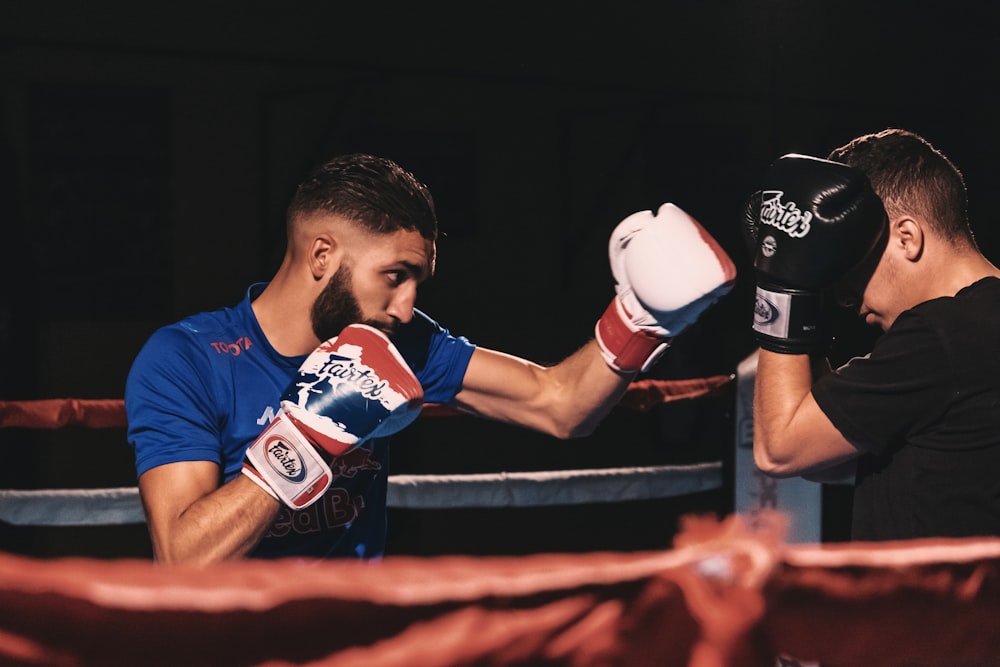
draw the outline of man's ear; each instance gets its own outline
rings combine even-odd
[[[925,239],[923,227],[920,222],[910,217],[902,217],[893,222],[893,236],[897,237],[895,242],[899,243],[905,258],[910,261],[918,261],[922,255],[924,249]]]
[[[319,281],[331,271],[335,271],[339,263],[340,255],[337,251],[338,245],[335,239],[330,234],[322,234],[313,238],[309,249],[308,260],[310,272],[314,280]]]

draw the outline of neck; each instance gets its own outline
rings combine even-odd
[[[286,270],[280,269],[265,289],[251,304],[259,324],[267,340],[278,353],[287,356],[295,356],[307,354],[316,348],[320,342],[313,332],[311,320],[311,308],[315,295],[309,286],[303,286],[291,278]]]
[[[962,289],[986,277],[1000,277],[1000,270],[977,250],[971,249],[947,254],[939,258],[933,278],[928,284],[932,286],[933,292],[928,298],[932,298],[944,296],[953,296]]]

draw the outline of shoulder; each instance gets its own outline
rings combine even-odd
[[[960,290],[955,295],[934,298],[919,304],[901,313],[891,327],[881,336],[880,341],[903,342],[914,344],[918,341],[925,345],[942,345],[950,347],[967,339],[977,340],[985,336],[992,342],[1000,333],[1000,279],[990,277],[979,280]]]
[[[947,296],[931,299],[913,307],[908,313],[931,317],[942,313],[952,315],[963,312],[972,317],[981,317],[985,313],[970,311],[970,304],[977,303],[1000,303],[1000,278],[992,277],[985,277],[961,289],[953,296]]]
[[[245,329],[240,323],[241,319],[237,309],[227,308],[221,310],[199,313],[161,327],[154,331],[141,348],[133,362],[127,381],[127,388],[162,381],[167,378],[184,379],[189,382],[201,374],[196,369],[204,369],[228,362],[233,356],[231,347],[240,347],[240,340]]]
[[[161,327],[152,333],[140,352],[139,358],[173,357],[179,354],[186,356],[200,356],[213,347],[213,342],[222,344],[229,329],[227,322],[230,318],[225,310],[201,313]]]
[[[440,354],[452,353],[470,356],[474,346],[465,336],[456,336],[424,312],[415,309],[412,320],[399,328],[393,338],[394,343],[411,367],[415,369],[423,368],[434,357]]]
[[[460,388],[475,347],[466,337],[454,335],[422,311],[415,311],[413,319],[397,331],[393,340],[402,355],[419,380],[425,392],[425,401],[431,403],[450,403]]]

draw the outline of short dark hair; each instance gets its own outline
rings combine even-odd
[[[314,169],[299,185],[287,209],[287,224],[292,225],[297,219],[319,213],[324,213],[341,216],[362,225],[374,233],[387,234],[401,229],[419,232],[423,238],[433,241],[437,240],[438,226],[433,199],[427,187],[412,174],[390,159],[362,153],[353,153],[335,157]]]
[[[954,243],[975,243],[968,219],[968,194],[962,173],[944,154],[919,135],[903,129],[891,128],[879,132],[859,136],[830,153],[829,159],[845,163],[865,173],[875,191],[881,198],[890,217],[906,213],[919,214],[942,237]]]

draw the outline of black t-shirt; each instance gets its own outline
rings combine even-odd
[[[819,406],[845,437],[861,451],[854,497],[852,540],[885,540],[933,537],[1000,536],[1000,279],[985,278],[960,291],[956,296],[930,300],[903,313],[876,343],[870,355],[855,359],[816,383],[812,392]]]

